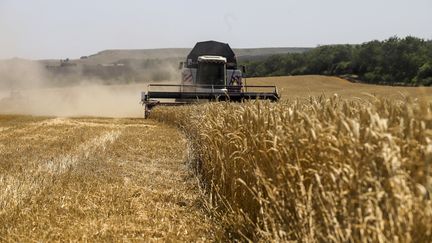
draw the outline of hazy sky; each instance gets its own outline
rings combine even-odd
[[[133,49],[179,47],[192,47],[198,41],[213,39],[229,43],[234,47],[273,47],[286,46],[307,47],[323,44],[360,43],[374,39],[382,40],[395,35],[402,37],[409,35],[432,39],[432,0],[272,0],[261,1],[255,0],[219,0],[215,1],[199,0],[157,0],[153,1],[137,0],[0,0],[0,58],[20,57],[37,59],[44,58],[74,58],[95,53],[105,49]]]

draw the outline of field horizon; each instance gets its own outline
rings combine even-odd
[[[106,117],[123,117],[138,118],[143,117],[143,108],[140,104],[141,92],[146,91],[148,82],[139,84],[116,84],[110,85],[86,83],[69,87],[39,88],[20,90],[15,90],[20,96],[14,101],[10,90],[0,92],[0,113],[7,114],[71,117],[83,116]],[[293,76],[250,78],[245,79],[247,85],[275,85],[278,89],[283,100],[310,97],[323,95],[330,96],[337,94],[343,98],[354,99],[367,98],[371,96],[390,98],[401,98],[406,97],[431,99],[432,87],[400,87],[354,83],[338,77],[314,75],[305,75],[303,76]],[[168,83],[175,84],[180,82],[170,81],[159,81],[155,83]]]

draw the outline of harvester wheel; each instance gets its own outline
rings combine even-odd
[[[150,114],[150,110],[147,105],[144,105],[145,109],[144,110],[144,118],[147,119],[148,118]]]

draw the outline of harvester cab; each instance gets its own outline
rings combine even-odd
[[[222,87],[226,85],[226,58],[219,56],[199,56],[198,59],[198,64],[196,82],[197,84],[206,86],[210,85]]]
[[[146,92],[142,92],[142,96],[141,101],[145,109],[145,118],[147,118],[152,108],[158,105],[167,106],[182,105],[202,101],[239,101],[257,99],[267,99],[273,101],[279,100],[279,94],[275,86],[250,86],[246,85],[243,79],[245,75],[245,67],[238,67],[235,54],[228,44],[212,41],[198,42],[187,57],[186,62],[181,62],[179,67],[181,70],[182,77],[181,84],[149,84]]]

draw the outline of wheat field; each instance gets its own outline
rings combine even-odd
[[[186,164],[187,152],[187,143],[184,136],[175,129],[151,121],[139,119],[77,118],[58,118],[0,115],[0,241],[11,242],[57,241],[116,241],[153,240],[204,241],[213,239],[216,227],[210,219],[206,217],[195,178],[189,171]]]
[[[361,242],[432,242],[432,204],[430,200],[432,189],[431,165],[432,159],[432,88],[392,87],[354,84],[338,78],[317,76],[300,76],[248,79],[248,84],[277,84],[282,96],[281,102],[212,103],[177,107],[162,107],[154,109],[148,121],[141,118],[52,117],[18,115],[0,115],[0,241],[11,242],[56,241],[234,241]]]
[[[416,98],[423,98],[431,100],[432,96],[432,88],[428,87],[405,87],[389,86],[353,83],[341,78],[329,76],[309,75],[303,76],[292,76],[274,77],[252,78],[245,79],[248,85],[274,85],[278,87],[283,99],[307,98],[311,96],[318,96],[322,95],[331,96],[335,94],[344,99],[349,99],[351,100],[367,98],[371,95],[395,99],[399,99],[407,97]]]
[[[336,78],[309,76],[268,79],[284,89],[281,93],[285,98],[279,103],[262,102],[230,103],[217,103],[176,108],[160,108],[153,112],[152,117],[157,120],[174,125],[182,129],[192,143],[193,161],[196,173],[200,176],[207,193],[207,201],[230,238],[255,241],[344,242],[432,242],[432,204],[430,200],[432,189],[432,104],[428,102],[431,90],[426,88],[402,88],[380,87],[376,90],[364,85],[352,84]],[[313,92],[297,91],[292,87],[309,87]],[[254,84],[265,83],[255,78]],[[376,91],[374,97],[368,90]],[[315,85],[306,85],[311,81]]]

